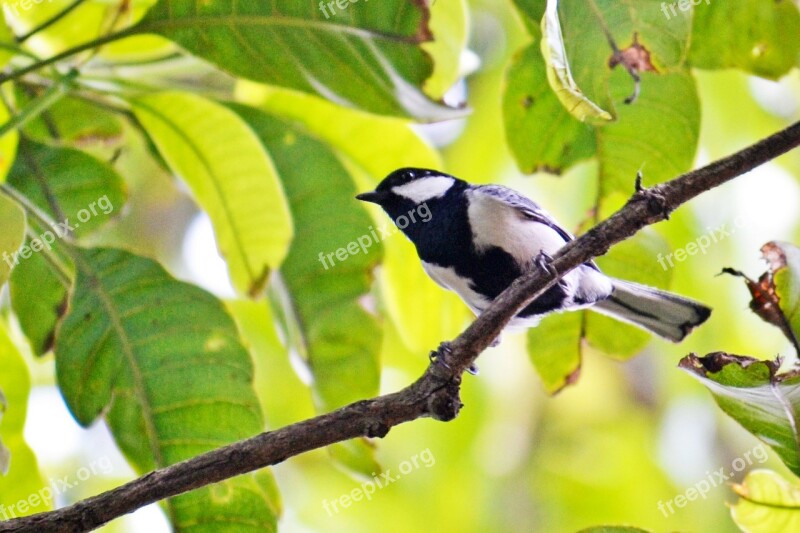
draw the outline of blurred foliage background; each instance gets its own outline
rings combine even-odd
[[[0,33],[0,59],[6,67],[2,86],[0,246],[11,254],[45,234],[52,222],[72,221],[73,231],[28,258],[0,263],[0,407],[0,447],[11,454],[0,482],[0,519],[71,504],[148,471],[238,439],[407,385],[425,370],[428,351],[456,335],[472,320],[465,306],[425,277],[410,243],[397,233],[327,267],[318,259],[385,225],[389,220],[352,199],[399,166],[435,167],[472,182],[506,184],[532,197],[577,234],[607,216],[630,196],[638,169],[649,186],[744,147],[800,118],[800,19],[797,2],[562,1],[542,26],[546,1],[496,0],[288,2],[156,0],[6,1]],[[739,280],[715,275],[730,266],[757,278],[765,269],[758,250],[769,240],[800,242],[800,154],[796,151],[699,198],[598,261],[607,272],[686,294],[715,308],[710,321],[677,346],[587,312],[553,317],[528,334],[509,334],[479,359],[480,375],[464,377],[462,414],[448,425],[422,419],[393,429],[385,440],[354,441],[296,457],[268,470],[140,510],[104,527],[104,531],[232,530],[333,531],[573,531],[601,524],[627,524],[654,531],[738,531],[727,504],[738,500],[727,482],[678,507],[675,499],[722,468],[738,483],[750,469],[770,468],[786,481],[788,514],[769,514],[749,531],[793,531],[798,522],[797,478],[775,454],[752,454],[762,443],[719,410],[704,385],[676,367],[683,355],[721,351],[795,363],[794,349],[780,332],[748,311],[749,293]],[[635,84],[623,64],[611,69],[608,37],[639,60],[640,95],[630,104]],[[706,235],[721,237],[704,251],[663,266],[659,260]],[[394,479],[365,500],[341,502],[374,479]],[[741,525],[764,511],[737,507]],[[47,487],[59,488],[54,498],[29,499]],[[559,49],[572,69],[559,68]]]

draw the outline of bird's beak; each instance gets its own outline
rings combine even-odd
[[[386,193],[377,191],[372,191],[359,194],[354,198],[359,200],[378,204],[380,205],[382,201],[386,198]]]

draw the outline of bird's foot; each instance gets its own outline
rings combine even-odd
[[[539,268],[543,270],[547,273],[551,275],[556,276],[557,272],[553,265],[553,257],[544,251],[540,251],[538,255],[534,259],[534,264]]]
[[[429,361],[432,363],[436,363],[441,365],[450,370],[450,366],[445,363],[441,356],[452,352],[451,343],[444,341],[439,346],[436,350],[431,351],[429,354]]]
[[[446,354],[450,354],[452,351],[451,342],[443,341],[436,350],[429,352],[429,362],[438,364],[449,370],[453,370],[444,360],[442,356]],[[471,364],[467,369],[468,372],[473,375],[478,375],[479,371],[478,367],[474,364]]]

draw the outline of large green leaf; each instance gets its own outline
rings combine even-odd
[[[272,157],[281,175],[300,236],[293,246],[281,270],[301,326],[304,344],[311,369],[316,375],[315,385],[321,409],[328,410],[377,393],[378,368],[375,359],[380,343],[380,331],[375,320],[361,308],[357,300],[369,291],[371,271],[380,261],[382,249],[380,242],[375,242],[370,231],[371,221],[359,203],[354,201],[355,189],[347,173],[331,152],[323,144],[284,122],[252,108],[235,104],[233,109],[252,127]],[[364,245],[351,246],[343,260],[335,255],[337,250],[357,241],[360,236]],[[295,163],[303,154],[304,164],[301,168]]]
[[[651,68],[663,73],[681,68],[687,56],[691,21],[683,17],[679,20],[666,21],[660,9],[661,2],[654,0],[629,0],[625,2],[614,0],[561,0],[558,4],[558,15],[560,19],[564,47],[568,64],[575,82],[587,99],[603,109],[615,114],[609,83],[611,72],[609,61],[613,55],[603,28],[607,28],[620,50],[639,50],[635,55],[642,59],[642,64],[638,65],[640,72]],[[633,81],[626,75],[627,94],[633,93]],[[642,95],[646,94],[652,81],[642,80]],[[591,7],[593,2],[597,7],[597,12]]]
[[[694,78],[687,72],[660,74],[646,72],[642,74],[643,91],[635,104],[622,106],[618,110],[618,121],[596,129],[597,146],[601,177],[601,195],[606,196],[616,191],[630,196],[638,170],[642,170],[647,186],[673,178],[690,169],[695,157],[699,139],[700,119],[700,105]],[[611,80],[613,101],[621,101],[630,90],[627,75],[619,70]]]
[[[13,201],[2,193],[0,193],[0,236],[0,253],[2,256],[0,259],[0,288],[5,284],[12,270],[19,261],[18,251],[23,244],[25,239],[26,225],[26,219],[24,211]]]
[[[432,72],[431,60],[419,45],[431,38],[427,22],[429,11],[423,3],[403,0],[386,0],[339,8],[332,4],[335,13],[329,13],[331,4],[294,0],[275,3],[222,0],[203,2],[196,0],[161,0],[132,31],[136,33],[157,33],[173,40],[189,51],[238,76],[316,94],[337,103],[361,108],[376,113],[412,117],[425,120],[442,120],[463,114],[432,101],[419,89]]]
[[[53,493],[41,477],[38,468],[36,457],[24,440],[23,434],[31,385],[29,372],[23,358],[8,336],[5,325],[0,322],[0,442],[8,448],[10,462],[5,465],[7,472],[0,463],[0,509],[4,509],[4,518],[46,511],[53,507]],[[26,499],[27,509],[19,509],[19,503]],[[35,499],[29,500],[30,495],[35,495]],[[42,498],[49,493],[51,498]],[[47,486],[48,492],[41,492]]]
[[[700,357],[692,354],[683,358],[679,365],[709,389],[721,409],[757,437],[772,447],[783,461],[795,474],[800,475],[800,434],[797,429],[799,421],[797,415],[800,409],[800,372],[796,370],[779,374],[780,361],[763,361],[748,357],[716,352]]]
[[[768,533],[800,531],[800,486],[795,479],[793,484],[773,471],[760,469],[749,472],[741,484],[734,484],[733,488],[740,499],[731,508],[731,517],[741,530],[750,533]]]
[[[53,231],[47,230],[38,238],[56,249],[67,225],[78,238],[88,235],[122,212],[127,195],[122,178],[111,166],[79,150],[55,147],[24,140],[20,146],[20,153],[9,175],[8,182],[59,225]],[[36,355],[43,354],[51,348],[56,321],[65,304],[66,289],[42,254],[50,252],[45,250],[21,260],[11,275],[10,290],[12,307]]]
[[[280,270],[285,289],[284,311],[297,326],[295,346],[305,358],[314,378],[312,387],[317,408],[323,412],[378,394],[379,366],[377,358],[380,350],[382,332],[375,318],[365,311],[359,299],[369,292],[372,271],[382,257],[382,244],[374,239],[370,218],[353,196],[357,192],[346,170],[326,146],[297,128],[255,109],[233,104],[233,109],[252,127],[272,157],[284,183],[299,235]],[[340,446],[334,449],[349,467],[369,475],[376,465],[360,444],[351,444],[362,451],[343,453]],[[301,157],[304,162],[302,168],[296,163]]]
[[[220,302],[200,288],[174,280],[158,263],[117,249],[72,249],[77,272],[67,312],[58,329],[56,339],[56,366],[59,385],[69,408],[80,424],[87,426],[103,415],[123,452],[139,473],[169,465],[255,434],[263,430],[263,419],[252,384],[252,363],[233,322]],[[276,504],[271,497],[274,487],[268,470],[231,479],[169,500],[166,505],[176,530],[192,527],[209,531],[224,527],[255,531],[276,530]]]
[[[179,175],[190,187],[198,204],[208,213],[214,227],[221,255],[226,259],[233,284],[240,293],[258,296],[266,285],[270,271],[277,268],[285,257],[293,235],[291,218],[285,196],[272,162],[255,135],[235,113],[221,105],[188,93],[168,92],[138,98],[133,103],[136,116],[142,123],[175,174]]]
[[[659,4],[650,0],[632,0],[624,3],[596,0],[597,12],[585,1],[566,0],[559,2],[558,14],[562,35],[554,28],[559,22],[551,4],[548,12],[553,24],[544,24],[552,42],[544,54],[551,64],[546,65],[532,44],[517,56],[508,72],[508,82],[504,98],[504,116],[508,142],[521,170],[531,172],[542,169],[558,173],[585,159],[597,154],[600,164],[602,197],[618,190],[630,194],[637,170],[644,169],[648,183],[663,181],[687,170],[693,162],[699,136],[699,101],[693,79],[683,67],[689,38],[689,19],[667,22],[658,9]],[[633,80],[623,68],[612,69],[608,64],[613,54],[603,30],[606,26],[619,47],[636,60],[641,80],[641,92],[634,103],[622,105],[633,93]],[[601,108],[614,112],[616,121],[608,123],[599,120]],[[557,83],[551,79],[558,68],[570,79]],[[526,13],[540,7],[524,1],[520,7]],[[564,56],[551,57],[558,42],[562,43]],[[581,124],[580,120],[590,120],[596,127]]]
[[[516,54],[507,74],[508,81],[503,98],[503,108],[507,142],[521,170],[527,174],[542,170],[558,173],[579,161],[594,156],[595,142],[593,129],[572,116],[558,99],[547,80],[545,63],[537,46],[531,45]]]
[[[693,66],[707,69],[738,68],[757,75],[773,79],[778,79],[800,63],[800,15],[796,2],[786,1],[739,0],[734,7],[725,2],[706,2],[694,8],[694,18],[690,59]]]

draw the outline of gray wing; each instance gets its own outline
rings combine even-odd
[[[574,240],[574,236],[565,229],[557,224],[551,215],[530,199],[512,189],[503,186],[495,185],[486,185],[482,186],[472,186],[473,191],[480,194],[485,194],[494,198],[515,209],[528,219],[546,225],[552,229],[567,242]],[[598,271],[599,269],[593,260],[585,264]]]
[[[557,232],[566,242],[573,240],[574,236],[569,232],[557,224],[551,216],[537,204],[525,196],[507,187],[496,185],[486,185],[484,186],[476,186],[472,189],[479,194],[485,194],[492,197],[513,208],[522,214],[526,218],[545,225]]]

